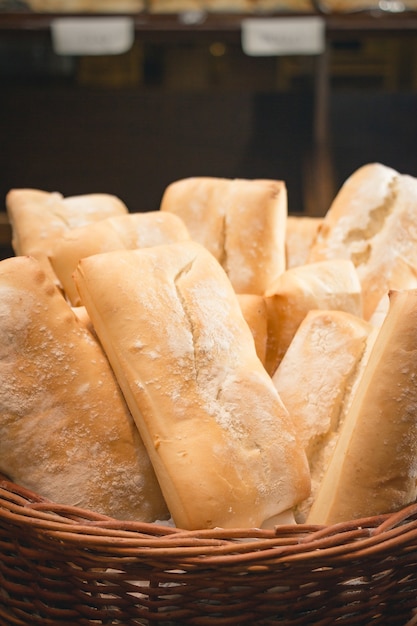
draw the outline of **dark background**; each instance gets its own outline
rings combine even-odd
[[[319,168],[314,148],[315,92],[318,58],[247,58],[238,44],[217,40],[188,43],[157,43],[136,41],[129,53],[115,57],[68,58],[55,56],[48,37],[37,33],[18,37],[12,35],[0,38],[0,195],[2,201],[11,187],[33,187],[70,195],[94,192],[114,193],[124,200],[131,211],[157,210],[164,188],[175,179],[196,175],[285,179],[288,189],[290,213],[323,214],[328,207],[315,196],[315,182],[324,175],[331,196],[357,167],[375,160],[417,177],[417,37],[346,36],[329,47],[328,133],[325,149],[332,165],[327,172]]]

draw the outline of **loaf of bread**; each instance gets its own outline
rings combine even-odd
[[[362,318],[362,291],[354,265],[350,260],[342,259],[332,261],[322,261],[292,268],[282,273],[270,286],[265,292],[268,314],[267,370],[272,376],[286,352],[300,324],[310,309],[338,310],[345,311]]]
[[[280,13],[288,11],[293,13],[308,12],[312,12],[316,9],[314,3],[310,0],[248,0],[251,1],[253,12],[275,12]]]
[[[78,12],[99,13],[108,13],[137,12],[146,9],[146,0],[25,0],[25,2],[33,11],[40,12],[67,12],[74,13]]]
[[[310,262],[341,258],[350,259],[355,265],[363,292],[364,317],[369,320],[383,296],[391,289],[417,288],[417,231],[415,227],[415,209],[417,202],[417,178],[400,174],[391,168],[378,163],[370,163],[358,169],[346,180],[326,214],[309,257]]]
[[[390,306],[386,317],[376,337],[375,342],[340,431],[334,451],[307,519],[308,523],[319,524],[330,524],[394,511],[416,500],[417,494],[416,468],[417,450],[417,388],[415,380],[416,374],[417,336],[417,290],[390,291]]]
[[[173,214],[153,211],[145,213],[134,213],[103,219],[88,225],[71,229],[51,244],[50,262],[68,299],[73,306],[80,306],[79,296],[72,276],[80,259],[98,253],[120,249],[131,249],[190,239],[187,228],[181,219]]]
[[[192,239],[206,247],[215,257],[225,270],[237,293],[262,295],[267,287],[285,270],[285,238],[287,214],[287,193],[284,181],[231,179],[208,177],[195,177],[176,181],[168,186],[163,195],[160,207],[162,211],[170,211],[182,218],[188,229]]]
[[[63,197],[59,192],[50,192],[34,189],[20,188],[22,189],[11,189],[6,196],[6,208],[12,231],[12,247],[16,255],[30,255],[37,259],[51,278],[57,282],[49,261],[52,243],[63,236],[70,229],[90,224],[95,221],[112,216],[126,214],[128,210],[125,204],[118,198],[110,194],[91,194]]]
[[[83,304],[87,310],[121,387],[153,464],[169,509],[176,525],[188,529],[215,527],[253,527],[288,509],[307,497],[311,485],[306,457],[297,439],[294,426],[270,378],[256,354],[253,336],[242,314],[237,297],[227,276],[212,254],[200,244],[191,241],[134,250],[110,252],[81,259],[75,274],[75,279]]]
[[[385,10],[388,14],[399,11],[404,12],[417,10],[417,0],[402,0],[399,5],[388,3],[383,3],[376,0],[320,0],[318,5],[321,11],[325,13],[340,13],[345,14],[349,13],[370,12],[368,13],[376,12],[380,13]]]
[[[288,11],[292,11],[297,13],[301,11],[314,11],[313,4],[307,0],[200,0],[206,10],[214,12],[218,11],[246,13],[264,13]]]
[[[315,8],[309,0],[148,0],[147,7],[151,13],[170,13],[190,11],[198,11],[238,13],[253,13],[277,11],[277,12],[288,11],[298,12],[303,11],[311,11]],[[41,2],[45,0],[31,0],[34,2]]]
[[[324,218],[288,217],[285,182],[202,177],[178,180],[167,187],[159,211],[131,215],[121,200],[106,193],[69,197],[33,189],[11,189],[6,199],[16,257],[0,262],[0,473],[54,501],[84,507],[121,519],[151,521],[170,517],[182,529],[271,527],[296,520],[313,524],[330,524],[395,510],[416,499],[417,405],[414,363],[417,352],[417,239],[415,221],[417,180],[376,162],[356,170],[344,184]]]
[[[36,259],[20,256],[0,261],[0,470],[14,481],[56,502],[90,509],[120,519],[131,519],[149,522],[167,517],[167,509],[149,458],[107,359],[94,335],[89,332],[87,317],[81,323]]]
[[[254,1],[252,0],[202,0],[202,3],[207,11],[216,12],[236,12],[247,13],[253,11]]]
[[[358,317],[343,311],[310,310],[301,323],[273,378],[274,383],[280,396],[296,425],[300,442],[306,452],[309,463],[312,481],[312,489],[309,498],[297,507],[297,521],[304,521],[322,479],[323,471],[327,466],[341,427],[361,370],[361,364],[368,352],[368,343],[373,336],[374,329],[371,324]]]
[[[190,11],[195,11],[204,10],[204,0],[147,0],[147,7],[150,13],[172,13]]]

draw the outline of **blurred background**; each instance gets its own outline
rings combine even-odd
[[[89,15],[120,12],[131,17],[135,37],[129,50],[117,55],[63,55],[55,52],[51,36],[51,23],[57,16],[57,6],[64,10],[66,2],[0,2],[0,192],[2,199],[12,187],[32,187],[71,195],[94,192],[114,193],[124,200],[131,211],[157,210],[164,189],[171,181],[188,176],[260,177],[286,180],[290,213],[323,216],[340,185],[357,167],[376,160],[417,177],[417,11],[401,2],[387,6],[340,4],[310,5],[301,0],[290,2],[217,2],[206,2],[203,8],[196,2],[103,2],[85,2]],[[241,23],[249,16],[269,17],[320,15],[325,23],[325,51],[318,55],[247,56],[242,50]],[[7,249],[9,233],[3,205],[0,215],[1,243]],[[69,3],[82,17],[82,1]]]

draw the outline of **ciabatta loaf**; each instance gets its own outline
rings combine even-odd
[[[50,265],[49,258],[52,243],[63,236],[70,229],[82,226],[107,217],[124,214],[128,212],[126,205],[118,198],[110,194],[91,194],[64,197],[58,192],[51,193],[46,191],[35,189],[21,188],[10,190],[6,197],[6,208],[12,231],[12,247],[16,255],[28,255],[36,257],[50,277],[56,281],[56,277]]]
[[[147,0],[148,10],[152,13],[172,13],[190,11],[197,11],[202,10],[206,7],[203,6],[203,0]]]
[[[279,12],[286,11],[311,11],[314,7],[306,0],[200,0],[201,8],[211,12],[235,12],[255,14],[260,13],[269,13],[275,11]]]
[[[361,318],[343,311],[310,310],[300,325],[292,341],[273,377],[273,381],[281,398],[295,423],[301,444],[306,452],[312,477],[312,491],[310,497],[297,508],[297,521],[304,521],[309,508],[316,495],[324,471],[328,463],[350,402],[350,397],[361,371],[361,362],[367,354],[368,343],[373,335],[374,327]]]
[[[80,259],[95,254],[120,249],[132,249],[191,239],[187,229],[180,218],[171,213],[156,211],[145,213],[134,213],[103,219],[88,225],[73,229],[63,234],[61,238],[52,243],[50,261],[68,299],[73,306],[79,306],[81,302],[72,276]]]
[[[149,453],[172,517],[178,527],[190,529],[213,527],[253,527],[292,507],[309,494],[310,480],[306,457],[297,439],[294,426],[269,376],[257,356],[251,331],[242,314],[237,297],[226,274],[210,252],[196,242],[183,242],[134,250],[110,252],[82,259],[74,276],[80,295],[113,368]]]
[[[97,340],[88,330],[88,320],[80,321],[36,260],[21,256],[0,261],[0,470],[16,482],[56,502],[86,508],[121,519],[132,519],[150,522],[167,516],[166,506],[148,456],[109,364]]]
[[[208,177],[196,177],[175,181],[166,188],[160,206],[161,210],[173,212],[183,219],[190,233],[192,239],[206,247],[215,257],[225,270],[237,293],[262,295],[266,288],[285,268],[285,239],[287,212],[287,193],[284,181],[264,180],[231,179]]]
[[[330,524],[393,511],[415,501],[417,494],[417,411],[416,361],[417,349],[417,290],[390,292],[390,308],[378,334],[341,429],[332,457],[308,517],[308,523],[319,524]]]
[[[294,267],[282,273],[269,287],[265,292],[268,314],[267,370],[273,374],[281,361],[303,319],[310,310],[317,309],[345,311],[362,318],[362,295],[360,283],[354,265],[350,260],[339,259],[334,261],[325,261]]]
[[[363,292],[364,318],[370,319],[383,296],[391,289],[417,288],[417,232],[415,227],[417,200],[417,178],[400,174],[391,168],[378,163],[371,163],[360,168],[347,179],[335,198],[324,219],[309,257],[310,262],[342,258],[350,259],[355,265]]]
[[[41,12],[69,12],[108,13],[135,12],[142,11],[146,6],[146,0],[26,0],[26,4],[34,11]]]
[[[314,11],[314,4],[309,0],[252,0],[251,5],[252,5],[251,12],[279,12],[287,11],[299,13],[306,12],[310,12]]]

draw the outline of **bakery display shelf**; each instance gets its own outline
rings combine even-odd
[[[132,14],[128,14],[134,22],[136,33],[176,33],[181,34],[194,33],[201,34],[206,33],[210,34],[217,33],[240,35],[242,21],[250,17],[279,17],[283,19],[316,15],[321,15],[326,23],[326,29],[327,33],[338,32],[380,32],[385,33],[408,32],[417,32],[417,11],[407,11],[400,13],[391,13],[380,11],[366,11],[348,14],[337,13],[325,14],[318,11],[309,13],[295,13],[289,12],[265,14],[210,13],[192,16],[188,14],[149,14],[144,12]],[[45,31],[49,30],[52,20],[59,17],[71,16],[86,17],[92,14],[37,13],[21,10],[13,12],[0,12],[0,31]],[[106,13],[95,14],[104,17]]]

